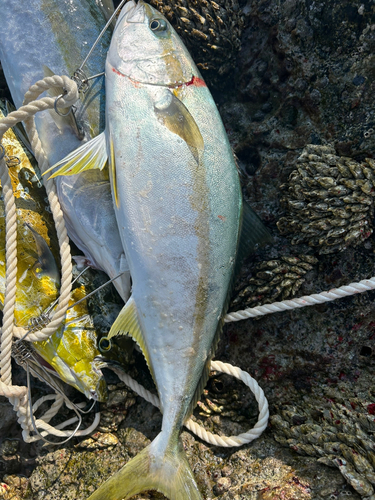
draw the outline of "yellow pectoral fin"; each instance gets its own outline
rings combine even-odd
[[[105,132],[103,132],[90,141],[84,144],[61,160],[45,172],[42,174],[44,175],[61,166],[50,178],[56,177],[60,175],[72,175],[80,173],[86,170],[95,169],[102,170],[106,165],[108,158],[106,144]]]
[[[200,151],[204,151],[204,141],[198,126],[190,112],[186,107],[172,92],[168,99],[170,103],[167,107],[155,105],[154,109],[157,116],[171,132],[181,137],[186,142],[189,147],[194,148]]]
[[[143,353],[152,375],[154,375],[150,365],[150,357],[146,345],[140,323],[139,322],[137,308],[134,299],[130,297],[113,324],[108,335],[108,339],[118,335],[129,335],[137,342]]]

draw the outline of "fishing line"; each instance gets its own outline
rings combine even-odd
[[[67,406],[83,414],[91,412],[97,401],[93,401],[93,402],[88,410],[80,409],[78,405],[74,404],[65,394],[62,388],[58,385],[57,381],[51,380],[51,375],[55,377],[59,381],[61,380],[56,372],[47,370],[39,361],[35,356],[32,345],[27,345],[24,343],[15,347],[15,345],[12,346],[12,354],[17,363],[23,366],[29,366],[29,360],[32,359],[36,366],[30,366],[30,369],[36,373],[38,377],[39,377],[57,393],[62,396]],[[36,372],[36,367],[37,367],[46,375],[45,377],[40,373]]]
[[[82,418],[79,412],[73,407],[72,408],[76,414],[78,418],[78,424],[74,430],[64,441],[56,443],[47,439],[41,434],[37,428],[35,419],[33,411],[33,408],[31,394],[30,373],[29,364],[26,362],[27,384],[29,406],[30,418],[33,428],[35,432],[45,443],[53,445],[60,445],[64,444],[74,437],[82,423]],[[63,395],[64,399],[67,399],[65,395]]]
[[[69,306],[67,310],[68,310],[74,307],[85,300],[89,298],[102,289],[114,281],[121,276],[125,272],[122,272],[115,277],[109,280],[105,283],[100,286],[78,301],[73,304],[74,305]]]
[[[73,74],[72,78],[77,84],[79,92],[85,83],[87,84],[89,80],[102,75],[100,74],[87,78],[82,68],[87,62],[92,53],[99,42],[117,14],[126,2],[128,0],[122,0],[100,33],[83,61],[78,69]],[[82,76],[84,77],[82,80]]]
[[[22,341],[31,333],[47,325],[51,320],[49,314],[56,305],[59,299],[54,300],[39,316],[35,318],[31,318],[29,321],[29,329],[24,335],[24,336],[14,342],[17,344]],[[78,275],[72,282],[72,285],[91,267],[87,265]]]

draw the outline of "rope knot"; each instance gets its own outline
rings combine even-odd
[[[78,88],[76,82],[70,78],[64,75],[62,76],[64,93],[59,99],[58,97],[59,103],[59,107],[71,107],[79,98]]]

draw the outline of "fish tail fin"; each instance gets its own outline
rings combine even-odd
[[[175,440],[173,445],[169,444],[163,453],[159,452],[161,433],[156,439],[123,467],[90,496],[88,500],[125,500],[141,492],[152,490],[156,490],[162,493],[171,500],[203,500],[201,496],[180,440]]]

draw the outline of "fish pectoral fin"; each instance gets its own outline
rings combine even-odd
[[[244,200],[243,207],[243,212],[241,233],[237,258],[237,262],[241,263],[243,259],[252,255],[258,246],[262,246],[266,244],[271,243],[273,239],[269,231],[258,216],[248,204]]]
[[[50,113],[58,128],[63,129],[68,127],[71,128],[80,141],[83,139],[83,134],[76,120],[75,116],[73,112],[69,112],[71,108],[65,108],[63,107],[58,109],[60,113],[61,111],[61,115],[57,114],[54,110],[50,110]],[[64,93],[64,89],[57,87],[51,87],[46,93],[51,97],[58,97]],[[55,76],[55,74],[48,66],[44,65],[43,67],[44,77],[50,77]]]
[[[204,141],[198,126],[194,118],[186,107],[173,93],[168,90],[169,94],[158,100],[154,104],[154,110],[157,117],[170,131],[183,139],[190,148],[195,148],[199,151],[204,151]]]
[[[167,498],[177,500],[203,500],[201,496],[183,448],[182,442],[178,439],[176,443],[167,445],[163,454],[159,452],[164,436],[161,432],[153,442],[132,459],[90,496],[87,500],[125,500],[143,491],[156,490],[164,494]]]
[[[130,297],[113,324],[108,335],[108,339],[118,335],[128,335],[134,339],[141,349],[153,377],[154,375],[150,363],[150,358],[140,323],[139,323],[137,307],[133,297]]]
[[[90,141],[84,144],[69,154],[42,174],[44,175],[59,167],[61,167],[49,177],[52,178],[62,175],[72,175],[80,173],[86,170],[95,169],[102,170],[107,163],[108,157],[107,153],[105,131],[104,131]]]

